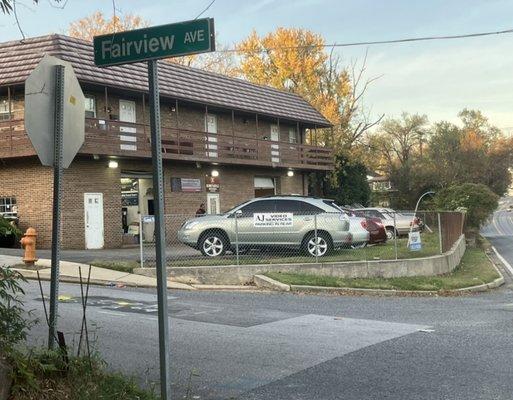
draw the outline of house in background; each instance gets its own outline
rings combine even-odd
[[[46,53],[71,62],[86,98],[85,115],[85,142],[69,169],[65,170],[63,185],[63,248],[89,248],[118,247],[132,235],[136,235],[141,215],[153,215],[153,194],[146,64],[142,63],[104,68],[94,66],[92,44],[86,41],[59,35],[51,35],[0,44],[0,202],[6,209],[15,203],[21,228],[34,227],[39,232],[38,243],[40,247],[49,247],[51,238],[53,169],[41,166],[24,128],[24,81]],[[208,213],[221,213],[252,197],[279,194],[308,194],[307,176],[311,171],[328,171],[334,168],[332,150],[322,146],[312,146],[317,129],[329,127],[330,123],[305,100],[294,94],[220,75],[161,61],[159,65],[164,173],[165,213],[191,216],[201,203],[205,203]]]
[[[372,172],[367,175],[367,180],[371,189],[371,204],[375,206],[390,207],[391,202],[391,198],[393,194],[396,190],[393,189],[391,182],[388,176]]]

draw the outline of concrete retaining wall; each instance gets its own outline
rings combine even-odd
[[[186,283],[229,285],[244,285],[252,282],[254,275],[270,272],[281,272],[311,274],[347,278],[364,278],[379,277],[388,278],[414,276],[430,276],[444,274],[452,271],[459,263],[465,251],[465,237],[462,235],[449,251],[441,255],[422,258],[394,260],[378,260],[351,262],[327,263],[317,264],[313,263],[293,264],[266,264],[217,266],[173,267],[167,269],[168,276],[176,281]],[[133,271],[139,274],[155,276],[155,268],[140,268]]]

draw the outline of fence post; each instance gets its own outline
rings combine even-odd
[[[318,244],[318,237],[317,218],[317,214],[314,214],[314,231],[315,241],[315,245],[314,250],[315,248],[315,253],[316,263],[318,263],[318,249],[319,251]]]
[[[237,212],[234,213],[235,217],[235,235],[236,245],[235,243],[236,251],[236,264],[239,265],[239,244],[238,225],[238,217]]]
[[[443,254],[443,243],[442,236],[441,219],[440,212],[437,213],[438,225],[439,243],[439,248],[440,254]]]
[[[393,215],[394,227],[394,244],[395,258],[397,261],[398,257],[398,242],[396,224],[396,215],[395,211]]]
[[[140,267],[143,268],[144,266],[143,243],[143,239],[144,235],[143,228],[143,219],[142,214],[139,214],[139,240],[140,260]]]

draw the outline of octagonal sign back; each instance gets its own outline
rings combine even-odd
[[[42,164],[48,166],[54,166],[54,131],[55,109],[55,65],[61,65],[65,66],[64,79],[63,152],[63,168],[68,168],[84,141],[85,119],[85,99],[79,83],[74,73],[72,65],[68,62],[49,55],[45,55],[27,79],[25,83],[25,127],[30,140]]]

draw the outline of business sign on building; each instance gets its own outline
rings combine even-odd
[[[215,39],[214,20],[209,18],[195,20],[157,26],[122,32],[118,32],[94,37],[94,57],[96,66],[106,66],[131,63],[147,60],[164,58],[201,53],[215,50]]]
[[[139,202],[139,196],[138,192],[122,192],[121,196],[122,200],[122,205],[123,207],[134,206],[138,206]]]
[[[253,213],[253,223],[254,227],[286,227],[293,226],[293,213]]]
[[[200,192],[202,191],[201,184],[201,180],[199,179],[183,178],[181,178],[181,191],[184,192]]]
[[[220,184],[219,177],[215,177],[211,176],[206,178],[205,183],[206,191],[210,193],[218,193],[220,189]]]

